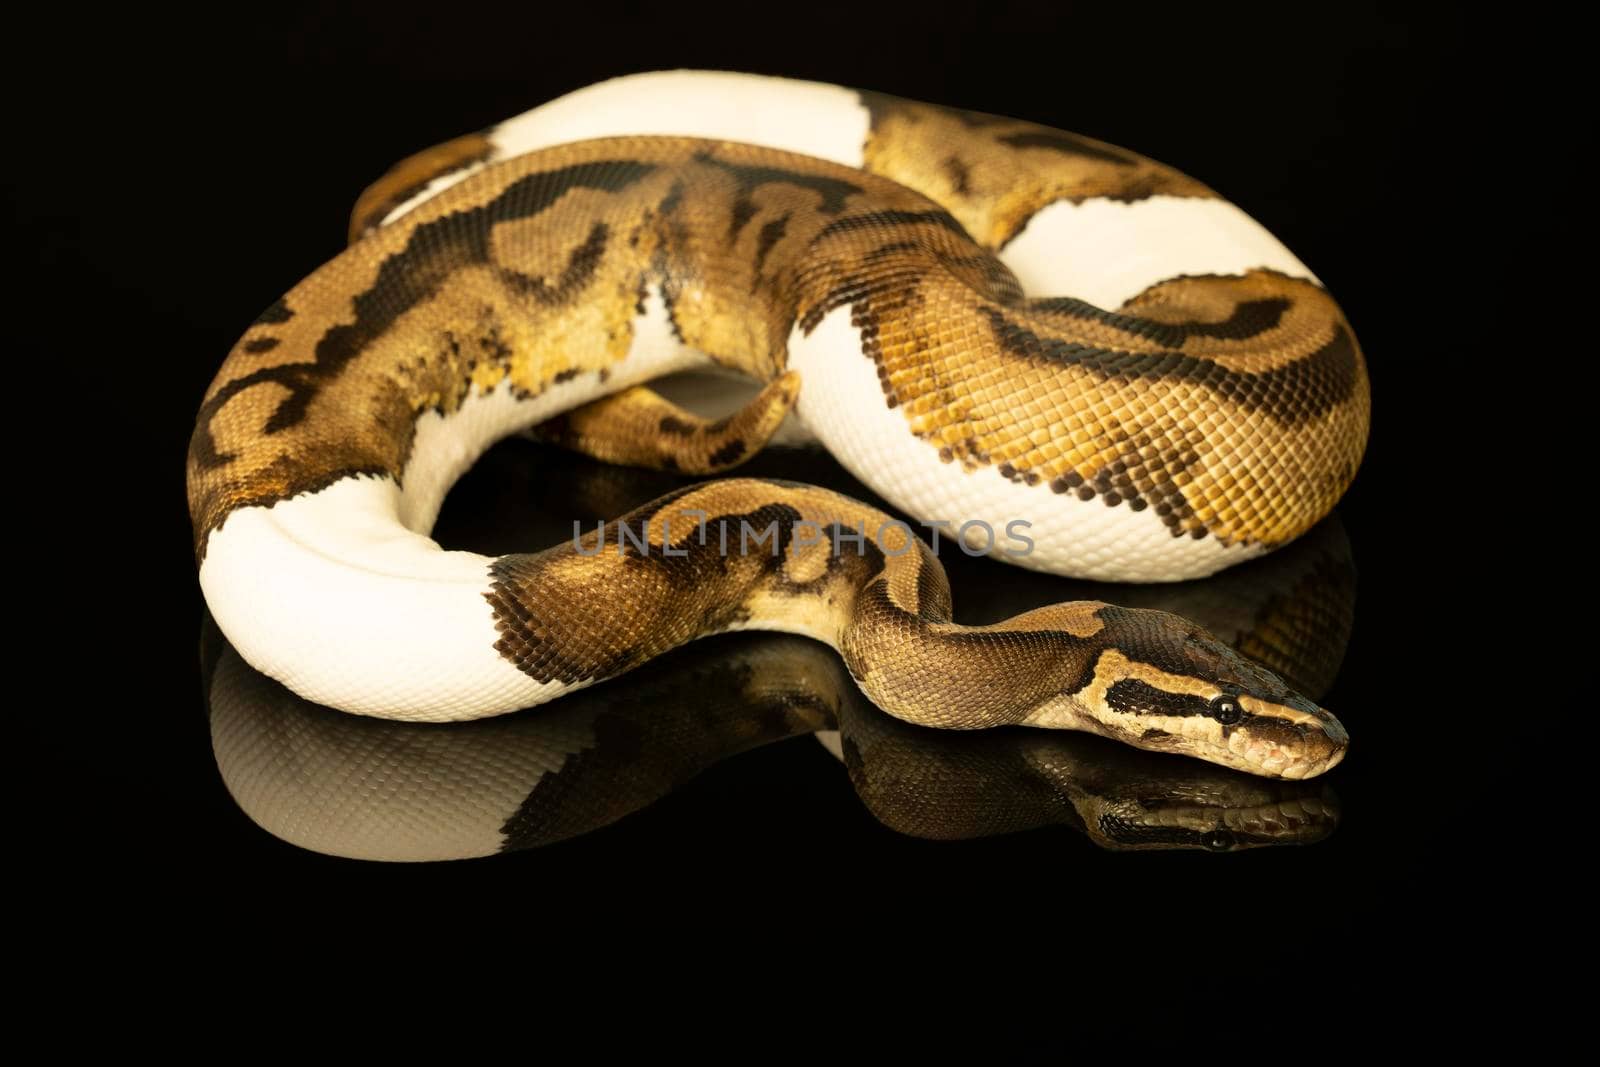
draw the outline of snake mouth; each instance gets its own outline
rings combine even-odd
[[[1189,802],[1125,803],[1110,806],[1090,823],[1091,832],[1105,848],[1125,850],[1148,849],[1192,849],[1223,852],[1278,845],[1316,843],[1328,837],[1339,823],[1339,805],[1332,791],[1326,787],[1321,790],[1248,805],[1224,807]]]
[[[1226,738],[1226,752],[1232,759],[1220,759],[1224,764],[1253,774],[1291,780],[1302,780],[1320,776],[1342,762],[1348,747],[1348,736],[1334,719],[1338,732],[1289,728],[1294,734],[1292,741],[1285,743],[1277,729],[1235,730]]]
[[[1318,777],[1339,764],[1347,753],[1349,738],[1341,724],[1324,711],[1314,722],[1291,722],[1273,718],[1252,716],[1236,726],[1225,726],[1200,718],[1168,719],[1158,728],[1147,728],[1136,738],[1124,737],[1143,750],[1188,756],[1257,777],[1298,781]]]
[[[1238,699],[1244,716],[1238,724],[1223,726],[1218,762],[1258,775],[1291,780],[1303,780],[1324,774],[1342,761],[1349,745],[1349,734],[1333,714],[1297,694],[1287,694],[1274,701],[1247,694]]]

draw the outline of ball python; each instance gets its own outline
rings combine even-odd
[[[213,752],[228,792],[255,823],[282,840],[313,851],[366,860],[413,861],[480,857],[540,847],[593,833],[658,802],[709,767],[762,746],[815,732],[843,765],[853,792],[876,821],[901,835],[952,842],[1064,825],[1107,851],[1187,849],[1223,852],[1320,841],[1338,825],[1339,799],[1326,784],[1262,779],[1187,759],[1149,754],[1080,733],[1016,729],[960,734],[904,724],[872,707],[824,645],[787,635],[739,634],[696,643],[551,707],[448,728],[347,715],[307,702],[248,666],[207,625],[203,640]],[[1353,620],[1354,574],[1342,533],[1331,519],[1281,553],[1205,581],[1141,588],[1153,603],[1177,605],[1233,645],[1265,657],[1317,697],[1336,668]],[[1024,583],[994,589],[985,610],[1021,610],[1045,595]],[[505,525],[520,528],[527,515],[511,515]]]
[[[792,411],[851,473],[950,544],[1034,569],[1112,580],[1173,580],[1210,573],[1294,539],[1328,511],[1354,476],[1365,442],[1369,403],[1365,364],[1349,324],[1317,279],[1259,225],[1195,180],[1122,148],[1023,122],[821,85],[713,72],[663,72],[608,81],[401,162],[360,198],[351,246],[268,306],[232,349],[202,400],[185,465],[200,584],[212,615],[246,660],[307,699],[349,712],[425,721],[465,720],[523,709],[620,673],[697,636],[749,627],[797,633],[832,644],[873,703],[906,721],[963,730],[1011,723],[1080,730],[1274,777],[1312,777],[1342,759],[1349,737],[1334,716],[1183,618],[1096,602],[1064,603],[984,627],[956,626],[937,550],[896,517],[825,489],[758,479],[721,479],[683,490],[624,517],[613,552],[599,529],[548,550],[491,557],[443,549],[428,536],[447,488],[497,438],[552,420],[567,443],[603,459],[718,474],[751,455]],[[691,366],[717,366],[764,383],[755,400],[730,419],[700,420],[644,383]]]

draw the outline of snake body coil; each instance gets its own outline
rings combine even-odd
[[[405,161],[361,198],[351,247],[270,306],[237,344],[204,399],[188,456],[189,495],[203,590],[220,627],[249,662],[309,699],[351,711],[424,720],[472,719],[535,704],[623,671],[699,635],[739,628],[785,629],[832,643],[878,706],[907,720],[962,729],[1013,723],[1087,730],[1272,776],[1309,777],[1338,762],[1347,738],[1334,718],[1190,623],[1163,613],[1081,602],[1040,609],[985,628],[952,624],[948,586],[933,551],[889,515],[825,489],[746,479],[700,484],[639,510],[613,531],[535,554],[491,558],[443,550],[427,536],[448,486],[496,439],[532,426],[598,458],[703,473],[723,471],[759,449],[792,409],[844,466],[906,513],[1024,566],[1094,578],[1159,581],[1207,574],[1299,536],[1349,485],[1364,446],[1368,407],[1365,368],[1349,324],[1310,273],[1252,220],[1191,179],[1122,149],[1029,124],[817,85],[681,71],[617,79]],[[711,364],[767,383],[746,409],[714,423],[681,410],[641,384],[674,371]]]

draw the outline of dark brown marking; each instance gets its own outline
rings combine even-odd
[[[532,277],[507,270],[496,271],[496,276],[515,293],[547,305],[565,302],[581,292],[594,277],[602,260],[609,236],[609,228],[605,223],[597,221],[592,227],[585,241],[570,253],[567,263],[553,286],[542,277]]]
[[[672,185],[667,194],[657,206],[657,213],[661,216],[671,215],[675,211],[682,201],[684,190],[684,182],[676,181]]]
[[[1106,693],[1106,703],[1118,712],[1140,715],[1149,714],[1176,717],[1212,717],[1209,701],[1201,697],[1170,692],[1134,679],[1122,679],[1113,684]],[[1189,673],[1194,667],[1185,664],[1186,669],[1174,673]]]
[[[729,231],[727,237],[729,245],[734,244],[743,230],[754,217],[758,210],[753,201],[746,196],[742,195],[735,199],[730,212]]]
[[[726,443],[710,455],[709,461],[712,466],[719,467],[733,463],[742,457],[747,451],[747,447],[744,441],[736,438]]]
[[[1060,131],[1039,129],[1000,136],[997,140],[1007,145],[1018,148],[1041,148],[1065,154],[1089,158],[1121,166],[1137,166],[1138,160],[1132,156],[1113,147]]]
[[[828,238],[836,235],[870,228],[927,223],[949,230],[965,239],[970,240],[965,230],[955,218],[942,209],[920,211],[890,210],[874,211],[838,218],[820,230],[810,243],[815,245]]]
[[[989,113],[935,105],[925,105],[954,117],[969,129],[983,129],[1016,124],[1019,120]]]
[[[915,241],[893,241],[880,246],[866,253],[862,258],[864,262],[877,262],[901,253],[921,251],[925,246]]]
[[[1108,379],[1160,379],[1191,382],[1213,390],[1220,396],[1253,411],[1259,411],[1283,425],[1322,416],[1350,398],[1359,378],[1359,364],[1353,339],[1341,322],[1325,345],[1298,359],[1265,372],[1234,372],[1221,363],[1170,350],[1147,353],[1102,348],[1043,336],[1006,318],[1001,312],[990,308],[977,309],[988,320],[1002,349],[1018,357],[1076,366]]]
[[[289,309],[284,299],[280,298],[263,311],[255,320],[254,325],[271,325],[280,324],[290,321],[293,317],[293,311]]]
[[[990,114],[913,101],[883,93],[871,91],[858,91],[858,99],[868,111],[870,124],[874,130],[891,114],[902,112],[911,117],[915,117],[919,111],[931,111],[948,115],[956,119],[969,128],[977,129],[1001,125],[1015,125],[1018,120]]]
[[[449,277],[464,266],[489,262],[489,237],[495,224],[535,217],[573,189],[584,188],[617,193],[658,169],[655,164],[626,160],[606,160],[527,175],[513,182],[488,203],[419,225],[411,233],[404,248],[384,260],[371,287],[353,298],[354,319],[327,329],[315,348],[312,362],[283,365],[249,374],[224,384],[201,409],[190,453],[202,469],[227,460],[211,443],[210,420],[233,396],[256,385],[271,381],[289,391],[265,423],[265,434],[278,433],[301,422],[324,381],[338,374],[407,311],[434,295]]]
[[[741,198],[748,198],[756,190],[765,184],[787,184],[817,192],[822,198],[818,210],[825,214],[835,215],[842,211],[846,197],[862,194],[863,188],[857,184],[839,179],[776,167],[734,164],[717,158],[708,152],[702,152],[695,157],[697,161],[724,171],[734,177]]]
[[[1292,303],[1288,299],[1277,298],[1243,301],[1237,304],[1228,319],[1215,322],[1194,321],[1183,323],[1168,323],[1102,309],[1086,301],[1067,296],[1030,301],[1028,309],[1102,323],[1160,345],[1175,348],[1182,347],[1189,338],[1194,337],[1239,341],[1254,338],[1278,327]]]
[[[785,234],[791,216],[787,214],[765,223],[759,233],[755,261],[755,273],[759,275],[771,250]]]

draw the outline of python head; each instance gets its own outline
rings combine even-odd
[[[1341,723],[1330,713],[1294,691],[1278,676],[1250,661],[1189,620],[1165,612],[1104,605],[1094,612],[1103,628],[1095,635],[1099,650],[1082,686],[1041,706],[1025,720],[1028,725],[1084,729],[1146,750],[1183,754],[1259,776],[1290,779],[1314,778],[1342,760],[1350,738]]]

